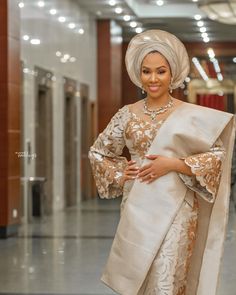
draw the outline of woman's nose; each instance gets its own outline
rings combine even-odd
[[[157,80],[157,76],[155,72],[151,74],[151,81],[153,82]]]

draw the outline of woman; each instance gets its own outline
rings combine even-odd
[[[234,115],[182,102],[171,96],[172,89],[181,86],[189,71],[189,59],[185,48],[181,42],[170,33],[158,30],[150,30],[135,36],[130,42],[126,55],[126,66],[129,75],[134,84],[142,88],[147,94],[146,99],[124,107],[118,111],[90,149],[89,157],[100,196],[104,198],[114,198],[123,194],[121,206],[121,217],[106,267],[101,280],[120,295],[147,295],[151,294],[160,295],[212,295],[216,294],[220,261],[222,253],[228,207],[230,167],[234,134]],[[129,149],[132,159],[128,162],[121,154],[125,144]]]

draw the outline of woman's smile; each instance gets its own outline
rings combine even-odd
[[[142,84],[143,89],[147,92],[147,99],[159,99],[159,104],[163,104],[167,103],[169,96],[169,87],[171,80],[171,71],[168,63],[164,56],[157,52],[153,52],[146,55],[143,60],[142,65],[141,72],[141,76],[140,76]]]
[[[149,85],[148,87],[151,92],[156,92],[160,89],[160,85]]]

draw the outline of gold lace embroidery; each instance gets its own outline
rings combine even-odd
[[[131,117],[129,121],[127,122],[127,126],[125,132],[126,139],[132,141],[132,149],[142,158],[144,157],[150,146],[155,137],[160,126],[164,121],[161,121],[156,124],[153,124],[143,120],[133,113],[130,113]]]
[[[202,195],[206,200],[210,202],[214,202],[218,189],[220,181],[222,169],[222,162],[225,156],[225,150],[222,142],[219,138],[209,152],[204,153],[191,156],[185,159],[185,163],[190,167],[196,178],[197,182],[194,183],[194,179],[191,184],[187,180],[186,183],[190,187],[195,188],[194,190]],[[186,180],[187,176],[183,177]]]
[[[129,115],[127,107],[122,107],[114,116],[106,128],[98,137],[94,144],[90,149],[89,156],[93,172],[94,177],[99,194],[101,198],[114,198],[122,195],[122,186],[120,185],[120,181],[124,170],[127,165],[127,159],[121,156],[125,143],[123,132],[124,132],[124,126]]]
[[[139,295],[185,295],[186,289],[186,282],[190,259],[192,255],[196,237],[198,213],[198,204],[197,199],[194,199],[194,204],[193,208],[187,203],[184,201],[168,232],[157,255],[154,260],[142,287],[138,294]]]
[[[121,195],[123,189],[120,184],[120,180],[127,163],[127,159],[121,156],[124,145],[126,144],[132,156],[139,158],[143,157],[149,148],[158,131],[158,126],[145,121],[130,112],[128,106],[120,110],[112,119],[105,130],[101,133],[91,149],[89,155],[98,190],[101,197],[111,198]],[[197,225],[197,217],[198,207],[195,200],[193,208],[185,202],[184,202],[173,223],[159,252],[145,281],[145,292],[139,294],[152,295],[160,295],[164,294],[173,295],[184,295],[186,291],[186,282],[185,280],[194,245]],[[191,167],[196,176],[192,177],[181,175],[189,188],[200,193],[201,196],[210,202],[214,201],[214,195],[217,191],[220,179],[221,169],[224,152],[223,144],[217,144],[207,153],[191,156],[185,159],[186,163]]]
[[[124,170],[127,165],[127,159],[121,156],[125,144],[128,148],[131,155],[137,158],[142,159],[147,152],[161,125],[164,121],[154,124],[150,123],[139,117],[130,111],[127,105],[117,112],[110,122],[107,127],[100,135],[90,150],[89,155],[98,191],[101,197],[110,198],[120,196],[123,191],[120,181],[123,175]],[[224,154],[224,148],[222,143],[219,139],[211,150],[206,153],[191,156],[185,159],[185,163],[190,166],[195,176],[191,177],[183,174],[179,174],[187,186],[198,193],[206,200],[213,203],[217,192],[220,180],[221,170],[221,165]]]

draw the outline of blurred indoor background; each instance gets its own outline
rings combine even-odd
[[[194,103],[233,113],[236,111],[236,0],[230,0],[85,0],[47,0],[43,1],[29,0],[0,0],[0,217],[0,294],[91,294],[96,295],[115,294],[100,282],[100,276],[108,254],[119,218],[120,197],[114,200],[102,200],[98,198],[87,155],[89,148],[97,136],[105,127],[114,113],[125,104],[132,103],[142,98],[141,91],[131,83],[125,69],[124,56],[130,37],[143,31],[156,28],[168,31],[178,36],[185,44],[190,57],[191,69],[183,87],[174,91],[173,96]],[[234,188],[236,177],[236,161],[232,171],[232,187],[229,222],[218,295],[236,295],[236,192]]]

